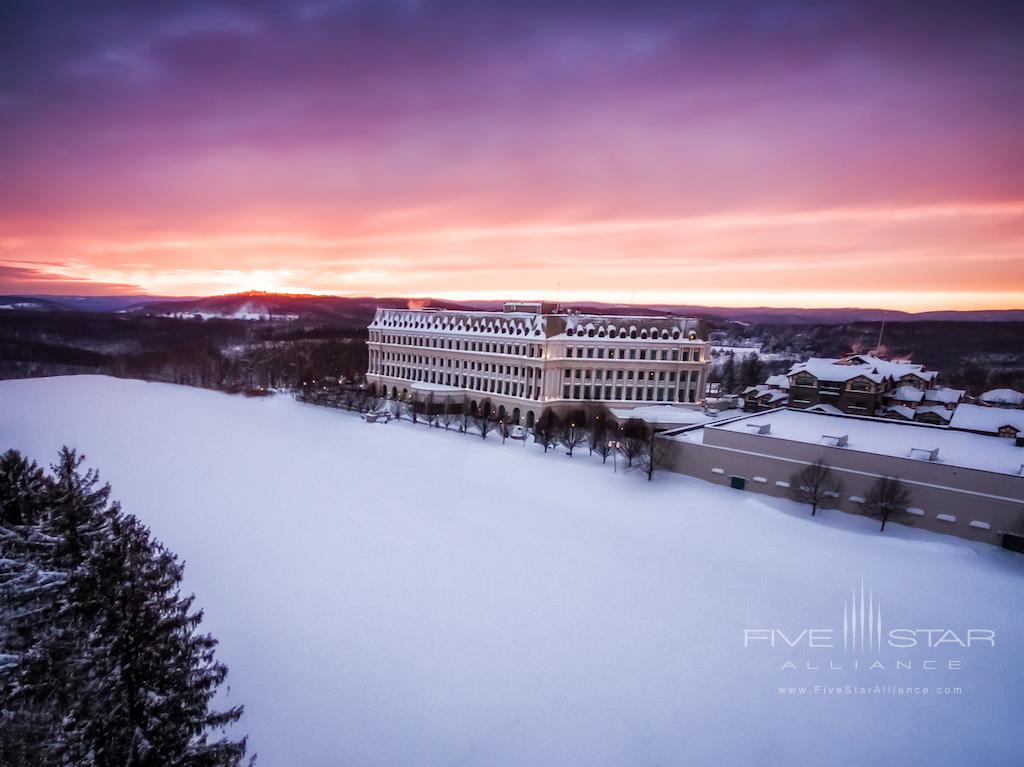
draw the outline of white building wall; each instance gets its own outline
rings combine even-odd
[[[694,319],[550,314],[379,309],[369,328],[369,354],[368,381],[399,397],[409,396],[411,383],[424,383],[463,389],[467,403],[489,399],[495,407],[504,407],[510,414],[516,407],[523,418],[529,410],[536,416],[547,406],[565,410],[596,403],[620,406],[635,403],[700,402],[704,397],[708,366],[708,349],[702,326]]]

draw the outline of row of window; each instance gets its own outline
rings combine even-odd
[[[543,347],[538,344],[524,344],[418,336],[411,336],[384,334],[370,334],[370,341],[394,345],[499,354],[516,356],[541,357]]]
[[[630,385],[624,386],[620,384],[610,385],[567,383],[562,386],[562,398],[568,400],[599,401],[643,401],[663,403],[686,402],[696,402],[695,382],[690,389],[661,386]]]
[[[462,360],[457,358],[437,357],[389,351],[383,351],[379,355],[375,352],[371,353],[369,373],[378,373],[397,364],[406,364],[415,365],[421,368],[432,368],[440,370],[464,370],[532,378],[542,378],[542,368],[472,360]]]
[[[569,358],[605,359],[606,355],[608,359],[628,359],[674,361],[691,361],[691,351],[688,347],[681,350],[677,348],[670,349],[622,348],[588,347],[567,347],[564,355]],[[700,348],[694,348],[692,361],[700,361],[701,353]]]
[[[478,340],[383,334],[371,334],[370,341],[393,345],[482,353],[487,353],[538,358],[543,356],[544,345],[497,342]],[[702,356],[701,347],[692,348],[692,358],[690,348],[678,349],[637,348],[617,347],[576,347],[570,346],[565,348],[564,354],[568,358],[609,359],[628,359],[695,362],[701,361]]]
[[[411,367],[386,365],[380,374],[393,378],[419,382],[439,384],[475,391],[498,394],[522,399],[541,400],[542,387],[539,380],[535,383],[527,383],[521,380],[517,381],[506,378],[498,378],[496,374],[486,375],[473,375],[442,372]]]
[[[822,391],[827,392],[833,392],[837,393],[844,390],[844,382],[820,381],[809,375],[797,375],[794,379],[794,385],[806,388],[817,388]],[[845,384],[845,389],[849,391],[858,392],[871,392],[875,391],[874,385],[869,382],[855,380]]]
[[[676,382],[676,370],[626,370],[567,368],[563,372],[564,379],[585,379],[588,384],[592,378],[598,381],[615,379],[620,381],[624,379],[630,381],[636,380],[641,381],[646,380],[664,382]],[[696,371],[681,371],[679,375],[680,380],[691,379],[695,381],[698,375]]]

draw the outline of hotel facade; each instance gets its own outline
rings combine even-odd
[[[375,395],[474,411],[486,401],[498,417],[530,428],[548,408],[565,415],[594,405],[623,407],[631,405],[697,403],[704,399],[709,359],[705,324],[695,318],[594,315],[557,311],[555,305],[543,303],[506,303],[503,312],[424,309],[378,309],[368,329],[368,384]]]

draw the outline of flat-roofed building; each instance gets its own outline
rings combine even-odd
[[[789,498],[791,477],[819,458],[829,465],[845,486],[837,508],[852,513],[863,513],[863,500],[879,477],[897,476],[909,489],[911,500],[908,518],[914,526],[998,545],[1006,535],[1020,539],[1024,515],[1024,448],[1016,440],[954,430],[946,427],[868,417],[823,414],[793,409],[776,409],[692,428],[669,431],[662,436],[669,454],[668,466],[676,471],[740,489]]]
[[[611,406],[645,404],[699,403],[704,397],[708,367],[707,332],[702,321],[683,317],[593,315],[557,311],[550,303],[508,302],[502,312],[419,309],[379,309],[368,329],[368,383],[378,395],[403,400],[430,398],[436,403],[440,398],[474,413],[486,401],[498,416],[530,428],[548,407],[565,414],[595,404]]]

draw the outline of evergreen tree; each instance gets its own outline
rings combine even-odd
[[[221,730],[240,719],[241,706],[214,712],[208,706],[227,674],[227,667],[214,659],[215,638],[198,632],[203,612],[192,609],[194,597],[180,594],[183,567],[172,553],[151,538],[148,530],[134,516],[119,516],[112,525],[112,534],[98,549],[92,558],[89,577],[76,584],[74,603],[84,607],[83,621],[92,627],[90,663],[83,686],[88,691],[68,714],[71,735],[63,748],[67,763],[93,758],[97,767],[120,765],[237,765],[245,753],[245,740],[209,739],[210,730]],[[103,603],[93,602],[101,594]]]
[[[109,484],[99,485],[99,473],[93,468],[83,473],[79,471],[83,459],[75,450],[65,447],[60,450],[57,462],[51,466],[53,474],[48,495],[47,533],[58,541],[53,564],[59,567],[73,569],[81,564],[103,535],[108,532],[111,520],[120,513],[119,507],[109,502],[111,490]]]
[[[738,376],[739,380],[737,389],[742,390],[750,386],[753,386],[761,382],[764,367],[759,356],[756,352],[744,356],[741,362]]]
[[[114,765],[219,767],[239,764],[245,753],[245,740],[233,741],[224,736],[211,740],[211,731],[222,730],[239,719],[241,707],[216,712],[208,706],[227,673],[226,667],[214,659],[215,639],[198,631],[203,614],[192,609],[193,597],[180,595],[182,568],[173,554],[151,539],[148,531],[136,518],[124,515],[95,471],[81,471],[81,457],[65,447],[49,476],[14,452],[0,456],[0,714],[0,764],[110,767]]]
[[[42,569],[39,562],[52,559],[56,541],[42,534],[40,522],[46,505],[47,480],[41,468],[15,451],[9,451],[0,456],[0,764],[43,765],[48,763],[44,745],[52,739],[55,722],[52,713],[44,703],[32,704],[20,683],[26,656],[53,625],[59,598],[67,580],[67,573]]]
[[[723,394],[729,394],[735,392],[737,385],[737,375],[735,362],[733,352],[727,352],[722,363],[721,376],[721,389]]]

